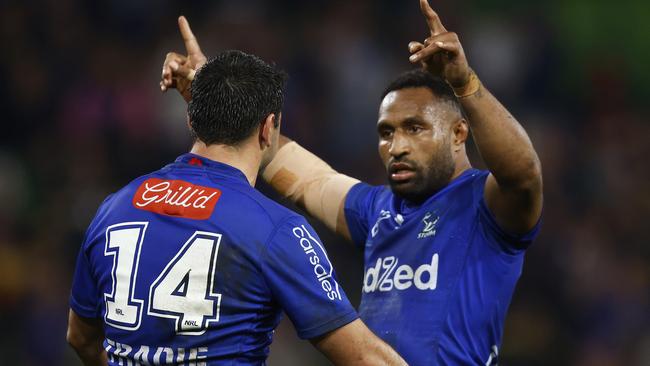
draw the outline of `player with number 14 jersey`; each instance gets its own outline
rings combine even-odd
[[[267,198],[250,186],[243,173],[230,166],[187,153],[160,171],[138,178],[104,201],[89,228],[78,258],[71,298],[71,307],[78,315],[88,318],[103,318],[105,322],[105,346],[110,364],[207,364],[224,359],[241,361],[232,364],[260,363],[266,359],[273,332],[284,310],[292,320],[301,338],[313,338],[353,321],[357,316],[335,278],[332,266],[315,232],[303,218]]]

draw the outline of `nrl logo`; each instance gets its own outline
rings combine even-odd
[[[421,221],[424,223],[424,227],[417,237],[419,239],[425,238],[430,236],[434,236],[436,233],[436,225],[440,218],[439,216],[432,220],[433,215],[431,212],[427,212]]]

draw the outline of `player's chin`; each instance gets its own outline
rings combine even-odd
[[[407,198],[413,197],[413,196],[418,194],[419,190],[419,186],[416,181],[416,179],[401,180],[397,180],[389,178],[389,184],[393,193],[400,197]]]

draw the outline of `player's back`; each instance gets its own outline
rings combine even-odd
[[[311,283],[318,284],[315,278],[306,278],[308,290],[293,285],[291,277],[311,272],[312,268],[300,244],[300,230],[309,235],[304,219],[268,199],[251,187],[243,174],[233,167],[187,154],[163,169],[137,179],[107,199],[100,208],[87,233],[78,261],[70,305],[81,317],[104,317],[106,340],[104,344],[109,356],[109,363],[138,362],[145,364],[198,364],[215,361],[221,364],[261,364],[266,359],[273,329],[277,326],[283,308],[291,316],[301,336],[307,338],[346,323],[329,321],[344,312],[347,323],[356,318],[333,277],[330,292],[311,288]],[[302,308],[309,305],[320,306],[323,299],[326,303],[323,311],[305,315]],[[322,248],[313,251],[332,273],[331,267]],[[294,257],[298,264],[282,263],[286,257]],[[329,323],[328,328],[313,329],[313,324]],[[293,299],[294,292],[308,292],[307,296],[298,295]],[[312,248],[320,246],[314,234]],[[305,271],[295,269],[284,267],[304,267]]]

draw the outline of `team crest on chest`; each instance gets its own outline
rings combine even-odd
[[[438,216],[434,216],[431,212],[427,212],[421,221],[424,223],[424,227],[416,238],[421,239],[425,238],[436,235],[437,222],[438,224],[440,217]]]

